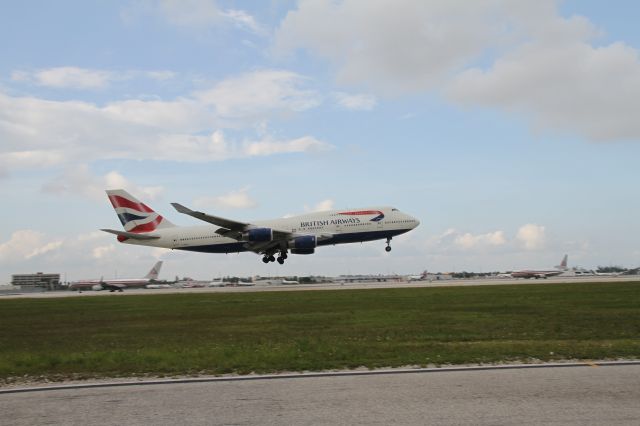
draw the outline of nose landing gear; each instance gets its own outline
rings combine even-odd
[[[388,237],[386,242],[387,246],[385,247],[385,251],[388,252],[390,252],[392,249],[390,245],[390,240],[391,242],[392,237]]]

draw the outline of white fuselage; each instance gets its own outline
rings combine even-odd
[[[150,279],[143,278],[141,279],[122,279],[100,280],[84,280],[71,283],[69,287],[70,290],[77,290],[100,289],[109,285],[120,286],[124,288],[143,288],[154,281]]]
[[[361,209],[337,210],[313,213],[286,218],[252,222],[255,227],[271,228],[299,235],[315,235],[318,240],[318,246],[368,241],[389,238],[409,231],[419,225],[418,220],[392,207],[374,207]],[[214,225],[184,227],[177,226],[155,230],[152,234],[160,238],[147,240],[127,239],[121,242],[138,245],[214,253],[231,253],[251,250],[244,241],[240,241],[217,234],[218,227]],[[372,215],[371,211],[379,213]]]

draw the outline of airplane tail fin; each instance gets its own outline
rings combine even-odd
[[[569,268],[567,267],[568,263],[568,256],[569,255],[565,254],[560,264],[561,265],[556,266],[557,269],[565,270],[565,271]]]
[[[163,263],[163,261],[158,261],[144,278],[152,280],[157,280]]]
[[[164,228],[176,226],[123,189],[117,189],[115,190],[107,190],[106,192],[111,203],[115,211],[125,230],[130,233],[147,233]]]

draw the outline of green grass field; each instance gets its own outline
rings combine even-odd
[[[432,365],[534,360],[640,358],[640,282],[432,288],[323,291],[141,295],[109,297],[83,297],[0,300],[0,381],[6,382],[25,377],[51,379],[145,375],[212,374],[314,370],[415,365]]]

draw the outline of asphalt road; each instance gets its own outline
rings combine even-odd
[[[614,366],[598,366],[423,372],[419,373],[288,378],[164,384],[54,390],[0,394],[0,423],[4,425],[35,425],[54,424],[77,425],[253,425],[387,425],[391,424],[486,425],[640,425],[640,365],[618,365]]]

